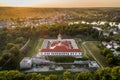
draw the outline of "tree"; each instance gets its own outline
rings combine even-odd
[[[6,76],[7,74],[6,75],[7,71],[0,71],[0,80],[7,80]]]
[[[45,80],[50,80],[50,77],[47,77],[46,75]]]
[[[19,49],[17,45],[15,45],[9,50],[12,55],[17,56],[20,54],[20,53]]]
[[[50,80],[58,80],[57,76],[52,74],[50,75],[49,76]]]
[[[23,37],[20,37],[16,38],[15,42],[20,44],[21,43],[25,40],[24,39]]]
[[[45,76],[40,74],[41,73],[29,73],[25,75],[25,80],[44,80],[45,78]]]
[[[116,66],[118,67],[108,68],[110,67],[102,68],[101,68],[96,71],[92,73],[88,71],[85,72],[81,72],[73,74],[74,78],[72,76],[71,78],[70,72],[66,71],[63,73],[63,76],[58,76],[57,78],[57,75],[49,74],[51,75],[46,75],[46,76],[39,73],[23,73],[19,71],[15,70],[5,71],[0,71],[0,80],[120,80],[120,66]]]
[[[102,52],[102,53],[105,57],[107,54],[111,54],[111,52],[108,48],[104,48]]]
[[[119,47],[115,50],[120,51],[120,47]]]
[[[12,48],[12,47],[16,45],[13,43],[7,43],[7,48],[8,50]]]
[[[6,80],[24,80],[24,74],[20,73],[21,72],[14,70],[10,70],[12,71],[4,71],[0,72],[0,76],[1,76],[5,79],[6,77]]]
[[[77,80],[93,80],[93,77],[91,73],[89,72],[82,72],[80,73],[76,73],[74,79]]]
[[[112,79],[113,80],[120,80],[120,66],[118,66],[113,68],[112,69],[111,73]]]
[[[5,60],[7,61],[10,57],[11,59],[11,53],[4,53],[2,56],[4,59]]]
[[[30,74],[26,74],[25,79],[26,80],[38,80],[36,76],[39,74],[36,73],[28,73]]]
[[[113,57],[113,54],[107,54],[106,57],[107,59]]]
[[[6,36],[7,38],[7,40],[11,40],[12,39],[12,35],[8,33]]]
[[[97,70],[94,74],[95,80],[112,80],[111,73],[111,68],[107,67],[106,68],[100,69]]]
[[[40,80],[44,80],[45,78],[45,76],[39,73],[37,76],[39,79]]]
[[[108,34],[111,36],[113,36],[113,32],[112,31]]]
[[[109,22],[106,22],[104,25],[104,27],[109,27],[109,25],[110,27]]]
[[[65,71],[63,74],[63,79],[66,80],[71,80],[71,73],[69,71]]]
[[[111,64],[113,62],[113,58],[111,57],[107,59],[108,63]]]
[[[6,77],[0,76],[0,80],[7,80]]]
[[[4,66],[2,65],[7,61],[2,57],[0,57],[0,67]]]

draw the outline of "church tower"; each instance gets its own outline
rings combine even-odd
[[[59,32],[58,36],[57,36],[59,41],[61,41],[62,37],[60,33]]]

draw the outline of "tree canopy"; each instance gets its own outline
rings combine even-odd
[[[116,66],[118,67],[108,68],[110,67],[102,68],[101,70],[101,68],[94,72],[88,72],[90,71],[84,72],[74,73],[67,71],[63,72],[63,75],[59,76],[61,75],[53,74],[44,75],[41,73],[23,73],[15,70],[7,71],[0,71],[0,80],[120,80],[120,66]]]

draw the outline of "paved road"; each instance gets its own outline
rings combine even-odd
[[[94,59],[95,61],[96,59],[96,62],[101,66],[99,67],[103,68],[103,66],[99,61],[98,59],[97,61],[97,59],[94,55],[89,49],[86,45],[86,42],[83,42],[82,44],[84,48],[84,50],[87,49],[85,50],[89,50],[88,51],[90,54]],[[85,52],[86,52],[87,51],[85,51]]]
[[[28,40],[25,44],[25,45],[20,48],[20,52],[21,51],[27,46],[30,41],[30,39],[28,39]]]

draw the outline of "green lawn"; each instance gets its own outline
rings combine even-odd
[[[90,41],[86,42],[86,45],[88,48],[93,54],[96,58],[103,66],[104,67],[108,66],[108,63],[105,61],[107,61],[103,55],[101,55],[100,50],[97,46],[99,43],[98,41]]]
[[[82,40],[79,38],[75,38],[75,40],[77,44],[79,49],[82,50],[83,54],[83,57],[91,59],[91,57],[92,56],[88,55],[88,51],[86,50],[82,44],[83,40]]]
[[[45,39],[42,39],[38,40],[31,40],[28,44],[29,49],[30,49],[26,55],[26,57],[30,57],[37,53],[39,50],[44,40]]]
[[[83,40],[81,41],[94,41],[95,39],[90,36],[78,35],[74,37],[78,37],[78,38]]]
[[[35,49],[35,52],[39,52],[39,50],[41,47],[44,40],[45,39],[40,39],[42,40],[39,40],[37,45]]]
[[[84,56],[85,57],[91,60],[93,60],[93,59],[88,50],[82,45],[82,48]]]

